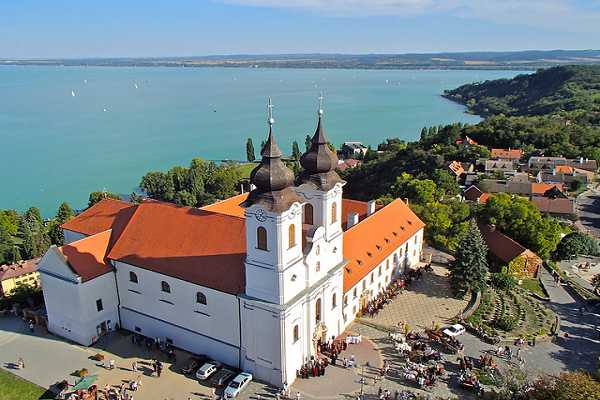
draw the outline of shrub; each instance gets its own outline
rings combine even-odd
[[[515,288],[517,283],[514,277],[508,274],[504,273],[495,273],[491,275],[491,283],[494,288],[500,289],[504,290],[509,291]]]
[[[516,326],[518,322],[518,319],[510,315],[504,314],[502,316],[498,318],[495,325],[500,329],[507,332],[513,330]]]

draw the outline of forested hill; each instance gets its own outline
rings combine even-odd
[[[600,113],[600,66],[569,65],[539,70],[533,74],[520,75],[511,79],[503,79],[463,85],[455,89],[446,91],[443,95],[452,100],[465,104],[471,112],[484,116],[503,114],[513,116],[522,116],[552,114],[562,111],[573,111],[580,110],[593,113]]]

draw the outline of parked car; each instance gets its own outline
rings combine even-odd
[[[234,398],[252,381],[253,377],[250,373],[242,372],[235,377],[224,390],[224,398]]]
[[[213,385],[217,387],[223,387],[228,383],[230,379],[236,376],[236,372],[230,369],[222,368],[216,372],[210,377],[209,382]]]
[[[196,378],[200,380],[205,380],[210,376],[217,371],[218,367],[214,363],[210,362],[203,364],[197,371],[196,374]]]
[[[465,333],[465,327],[460,324],[455,324],[443,330],[443,333],[448,336],[453,337],[461,335]]]
[[[192,374],[202,365],[209,361],[208,357],[207,357],[203,355],[198,355],[200,356],[191,356],[187,361],[183,367],[181,368],[181,372],[186,375],[188,375]]]

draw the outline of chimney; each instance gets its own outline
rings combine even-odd
[[[368,216],[372,215],[375,211],[375,207],[376,201],[374,200],[372,200],[368,202],[367,209],[367,214]]]
[[[348,216],[347,225],[347,229],[355,225],[359,222],[359,217],[358,213],[350,213]]]

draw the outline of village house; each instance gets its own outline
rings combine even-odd
[[[515,149],[507,148],[509,149],[497,148],[491,148],[491,154],[490,158],[493,159],[500,160],[519,161],[523,156],[523,151],[520,149]]]
[[[486,203],[490,196],[490,193],[482,192],[476,185],[472,185],[463,191],[463,196],[466,201],[470,201],[483,204]]]
[[[297,370],[316,353],[320,343],[342,334],[363,308],[395,279],[410,270],[419,267],[422,252],[424,224],[400,198],[378,208],[374,201],[362,202],[342,198],[344,182],[335,171],[338,164],[337,156],[328,147],[319,109],[317,127],[309,148],[300,159],[303,170],[297,177],[285,166],[272,130],[273,120],[269,114],[267,141],[261,152],[262,160],[251,174],[252,191],[201,208],[185,207],[158,201],[145,201],[134,205],[106,198],[63,225],[67,244],[60,247],[52,246],[40,261],[39,270],[43,284],[49,331],[84,345],[91,345],[101,336],[118,327],[199,354],[205,354],[225,364],[250,372],[258,379],[277,386],[291,385],[297,377]]]
[[[543,262],[542,259],[533,252],[498,230],[493,225],[479,224],[479,228],[483,238],[488,248],[490,256],[490,264],[497,272],[504,266],[508,267],[508,272],[515,275],[525,275],[529,277],[535,277],[539,269]]]
[[[532,174],[536,174],[542,170],[552,171],[556,166],[568,166],[593,172],[597,172],[598,166],[596,160],[593,160],[581,157],[576,159],[568,159],[564,157],[553,157],[535,156],[529,158],[527,166],[529,170]]]
[[[532,196],[530,200],[543,214],[547,214],[558,218],[571,219],[575,217],[575,199],[562,197],[554,198],[543,196]]]
[[[40,285],[39,273],[37,272],[38,264],[41,258],[37,258],[33,259],[21,261],[13,264],[0,266],[0,295],[8,295],[19,285],[27,285],[37,287]]]
[[[369,149],[361,143],[363,142],[352,141],[344,142],[341,148],[340,153],[343,159],[358,159],[363,158],[367,151]]]
[[[587,185],[593,181],[595,173],[590,171],[566,165],[558,165],[550,171],[540,170],[536,176],[537,182],[556,183],[561,183],[566,185],[570,185],[574,182],[579,182],[582,184]]]

